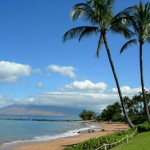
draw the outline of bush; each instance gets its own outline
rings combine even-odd
[[[91,120],[96,118],[96,116],[95,112],[88,110],[83,110],[83,111],[80,115],[79,113],[79,117],[83,120]]]
[[[146,118],[144,117],[137,117],[139,118],[135,118],[131,120],[133,124],[138,125],[139,124],[143,124],[146,120]]]
[[[105,144],[108,143],[112,143],[116,142],[120,140],[127,135],[131,135],[135,129],[131,129],[133,130],[123,131],[119,133],[108,136],[105,136],[97,138],[91,139],[79,144],[73,145],[72,147],[68,147],[63,150],[94,150],[99,147],[103,145],[105,142]],[[107,147],[108,149],[113,147],[116,145],[112,145],[112,146]]]
[[[150,123],[149,125],[146,121],[145,123],[137,125],[137,128],[139,133],[143,132],[147,132],[150,131]]]

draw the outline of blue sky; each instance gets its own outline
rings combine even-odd
[[[62,0],[58,1],[52,0],[1,0],[0,3],[0,70],[0,107],[15,103],[55,105],[81,107],[79,108],[88,109],[101,110],[107,105],[112,103],[118,100],[115,83],[111,71],[106,53],[104,48],[101,49],[100,54],[100,58],[95,58],[95,52],[97,45],[98,37],[93,36],[84,40],[79,43],[77,39],[68,41],[65,43],[62,42],[62,35],[68,30],[74,27],[82,25],[87,25],[87,22],[78,19],[76,22],[71,21],[70,12],[73,5],[80,2],[86,2],[83,0]],[[114,62],[122,90],[124,95],[132,96],[140,90],[138,51],[138,46],[132,47],[121,55],[119,53],[120,48],[124,44],[125,40],[122,36],[108,33],[108,40]],[[145,44],[143,53],[144,63],[145,88],[149,89],[150,85],[150,66],[149,59],[150,53],[148,44]],[[114,10],[116,13],[125,8],[139,2],[139,0],[121,0],[116,0]],[[147,0],[143,0],[144,3],[149,1]]]

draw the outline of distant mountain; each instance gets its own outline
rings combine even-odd
[[[15,104],[7,106],[6,107],[0,108],[0,114],[7,115],[27,115],[44,116],[58,116],[75,115],[79,115],[81,113],[82,109],[66,107],[56,106],[39,105],[25,105],[19,104],[21,105]]]

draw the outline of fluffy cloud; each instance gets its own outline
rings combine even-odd
[[[93,83],[92,81],[86,80],[84,81],[75,81],[69,85],[65,85],[64,88],[55,92],[49,92],[43,93],[36,95],[34,95],[26,100],[26,103],[35,104],[41,104],[50,105],[74,107],[93,110],[99,112],[104,109],[107,105],[111,104],[117,101],[119,101],[118,93],[116,88],[111,89],[111,90],[106,87],[108,86],[104,83]],[[133,89],[127,86],[122,86],[124,87],[121,87],[123,94],[127,96],[132,96],[136,94],[140,91],[140,88],[133,88]]]
[[[74,107],[78,108],[94,110],[98,112],[100,112],[106,105],[111,104],[117,100],[118,99],[118,95],[116,94],[110,94],[90,93],[86,93],[68,92],[46,92],[48,93],[38,94],[40,95],[35,95],[29,98],[25,101],[28,104],[43,104],[48,105],[63,106]]]
[[[6,98],[4,97],[0,97],[0,106],[2,106],[13,103],[21,104],[19,103],[30,104],[47,105],[60,106],[64,106],[80,108],[85,109],[93,110],[99,112],[104,109],[107,105],[111,104],[117,101],[119,101],[118,93],[116,88],[110,89],[109,89],[105,83],[97,82],[98,83],[93,83],[93,82],[89,80],[84,80],[86,81],[75,81],[68,85],[65,85],[60,91],[60,89],[56,91],[51,92],[47,92],[35,95],[33,95],[23,100]],[[128,96],[132,96],[138,93],[140,89],[138,88],[133,88],[126,86],[122,86],[121,89],[124,95]],[[38,87],[42,87],[44,85],[40,82],[36,85],[38,85]]]
[[[122,86],[121,88],[122,94],[130,96],[131,95],[137,94],[137,93],[141,91],[141,88],[131,88],[128,86]],[[117,93],[117,91],[118,93],[117,88],[113,88],[111,91],[114,93]]]
[[[93,82],[88,80],[83,80],[85,81],[75,81],[69,85],[65,85],[63,89],[66,90],[81,91],[85,90],[86,91],[92,91],[95,92],[93,91],[97,92],[97,91],[101,92],[106,90],[107,86],[106,84],[102,82],[94,83]]]
[[[93,83],[93,82],[89,80],[84,80],[86,81],[75,81],[73,82],[69,85],[65,85],[62,89],[55,92],[49,92],[36,95],[33,96],[27,99],[25,102],[29,104],[41,104],[50,105],[74,107],[85,109],[87,109],[94,110],[99,112],[101,110],[107,105],[112,103],[118,100],[118,95],[115,93],[105,93],[107,89],[107,85],[105,83],[101,82]]]
[[[20,64],[12,62],[0,61],[0,81],[7,82],[14,82],[20,77],[26,76],[30,75],[31,71],[31,67],[27,65]]]
[[[0,108],[8,105],[14,104],[18,104],[22,103],[22,100],[17,98],[11,98],[6,96],[0,95]]]
[[[47,67],[47,69],[53,72],[59,73],[59,74],[70,77],[71,78],[76,78],[76,76],[74,72],[76,69],[74,67],[70,66],[63,66],[51,65]]]

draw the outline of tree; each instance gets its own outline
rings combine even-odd
[[[119,33],[127,33],[123,36],[129,37],[127,36],[130,36],[130,32],[125,32],[126,28],[122,27],[122,25],[118,26],[118,25],[115,21],[112,9],[113,8],[114,0],[87,0],[87,2],[85,3],[80,3],[75,5],[72,10],[72,16],[71,16],[73,20],[77,20],[80,17],[89,22],[92,26],[82,26],[71,29],[64,34],[63,39],[64,43],[67,40],[72,39],[78,37],[80,42],[84,37],[87,37],[93,34],[99,35],[98,45],[97,47],[96,54],[98,58],[99,56],[99,52],[102,46],[102,44],[104,44],[108,57],[111,68],[116,84],[118,91],[119,96],[120,98],[121,104],[126,120],[130,127],[134,127],[134,126],[130,120],[126,112],[124,103],[120,87],[118,79],[113,62],[107,40],[106,35],[107,31],[112,30]]]
[[[102,111],[102,112],[100,116],[100,119],[104,121],[119,121],[123,120],[123,117],[121,113],[122,113],[122,111],[119,103],[117,102],[113,103],[115,104],[109,105]]]
[[[79,113],[79,117],[83,120],[91,120],[96,118],[96,114],[92,111],[88,110],[83,110],[83,111],[80,115]]]
[[[134,44],[140,43],[139,44],[139,56],[140,72],[140,76],[141,86],[143,98],[143,102],[144,106],[145,114],[147,117],[148,122],[150,123],[150,115],[149,113],[147,100],[145,95],[144,82],[143,64],[143,44],[146,42],[150,42],[150,4],[149,2],[144,5],[143,6],[142,1],[140,1],[139,5],[137,5],[127,8],[120,13],[118,15],[119,20],[124,19],[124,25],[129,27],[127,28],[132,31],[130,32],[133,32],[133,38],[126,42],[122,47],[120,52],[122,53],[123,51]]]
[[[126,96],[124,98],[126,109],[129,116],[134,124],[139,124],[145,122],[147,120],[147,116],[146,118],[144,109],[143,100],[143,95],[140,91],[139,93],[135,95],[131,98],[130,98]],[[150,91],[145,91],[145,95],[148,102],[149,105],[150,99]],[[150,112],[150,108],[148,108],[149,110]]]
[[[143,101],[141,96],[140,95],[136,95],[134,96],[131,98],[130,98],[126,96],[124,98],[126,108],[129,115],[129,117],[133,118],[131,119],[136,118],[143,117],[143,108],[142,101]]]

